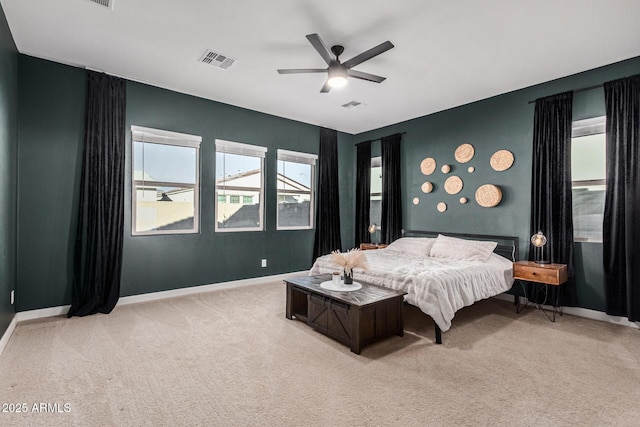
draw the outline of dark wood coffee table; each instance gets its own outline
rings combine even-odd
[[[325,275],[300,277],[285,280],[287,288],[286,295],[286,318],[300,320],[322,333],[350,347],[352,352],[360,354],[363,347],[371,343],[392,335],[403,336],[403,297],[407,293],[370,284],[356,279],[355,281],[362,284],[362,289],[348,292],[332,291],[320,287],[320,283],[331,280],[331,275]]]

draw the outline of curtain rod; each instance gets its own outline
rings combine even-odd
[[[355,144],[356,146],[364,143],[378,141],[382,139],[383,138],[376,138],[376,139],[364,141],[359,143]],[[403,135],[407,133],[406,131],[404,132],[396,133],[388,136],[397,135],[395,134]]]
[[[574,90],[573,91],[574,94],[577,93],[586,91],[601,87],[603,87],[603,84],[597,84],[599,85],[595,85],[578,89]],[[533,101],[529,101],[528,104],[531,104],[536,102],[536,100],[531,100]]]

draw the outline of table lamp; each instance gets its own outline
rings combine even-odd
[[[544,247],[548,241],[540,229],[536,234],[532,235],[531,240],[531,244],[535,247],[540,249],[540,254],[539,258],[534,262],[540,264],[548,264],[551,262],[544,259]]]
[[[376,232],[381,230],[381,227],[375,223],[373,223],[369,226],[368,230],[369,232],[372,236],[372,242],[375,243],[377,242],[373,242],[374,238],[373,236],[374,236]]]

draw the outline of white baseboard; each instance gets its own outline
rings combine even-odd
[[[30,310],[16,313],[15,319],[19,322],[36,319],[51,317],[57,316],[66,315],[69,310],[71,306],[69,304],[64,306],[60,306],[41,309]]]
[[[213,291],[267,283],[279,280],[283,280],[295,277],[308,275],[308,270],[296,272],[255,278],[245,279],[227,282],[183,288],[137,295],[122,297],[118,301],[117,306],[157,300]]]
[[[308,270],[290,273],[218,283],[144,294],[122,297],[118,301],[117,306],[133,304],[183,296],[220,290],[267,283],[279,280],[308,275]],[[20,322],[30,320],[65,315],[69,311],[70,305],[32,310],[16,313],[9,326],[0,340],[0,353],[1,355],[15,329],[16,325]],[[599,311],[576,307],[563,307],[563,313],[633,328],[640,329],[638,322],[631,322],[625,318],[617,316],[611,316]],[[513,301],[513,295],[501,294],[494,297],[503,300]],[[552,309],[552,306],[542,306],[546,309]]]
[[[618,316],[612,316],[600,311],[577,307],[562,307],[562,313],[605,322],[637,329],[640,329],[640,327],[637,322],[631,322],[626,318]],[[494,297],[495,298],[503,300],[507,300],[513,302],[514,298],[513,295],[505,294],[501,294]],[[553,306],[548,305],[541,306],[546,310],[553,310]],[[526,303],[526,297],[521,297],[524,303]]]
[[[18,322],[15,315],[14,316],[8,327],[3,335],[0,339],[0,355],[1,355],[9,340],[13,333]]]
[[[302,271],[262,277],[238,280],[171,290],[123,297],[120,298],[116,306],[120,306],[164,299],[200,293],[203,293],[226,289],[263,284],[279,280],[308,275],[308,270]],[[20,322],[37,319],[58,316],[66,315],[70,309],[70,305],[61,306],[25,311],[16,313],[12,321],[0,340],[0,354],[1,354],[15,329],[16,325]]]

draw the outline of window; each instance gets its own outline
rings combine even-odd
[[[574,225],[574,241],[589,242],[602,242],[602,230],[605,198],[606,178],[606,153],[605,116],[572,122],[572,151],[571,156],[573,221]]]
[[[215,231],[260,231],[264,229],[263,224],[264,160],[267,149],[263,147],[222,140],[216,140],[216,222]],[[223,196],[229,195],[229,203],[221,202]]]
[[[371,170],[370,193],[370,224],[374,224],[381,225],[381,213],[382,179],[382,164],[381,157],[375,157],[371,159]]]
[[[195,233],[199,232],[199,148],[202,137],[154,129],[132,126],[133,175],[132,180],[132,235]]]
[[[317,159],[317,155],[278,149],[277,184],[277,198],[278,202],[277,221],[277,229],[281,230],[288,229],[313,229],[315,164]]]

